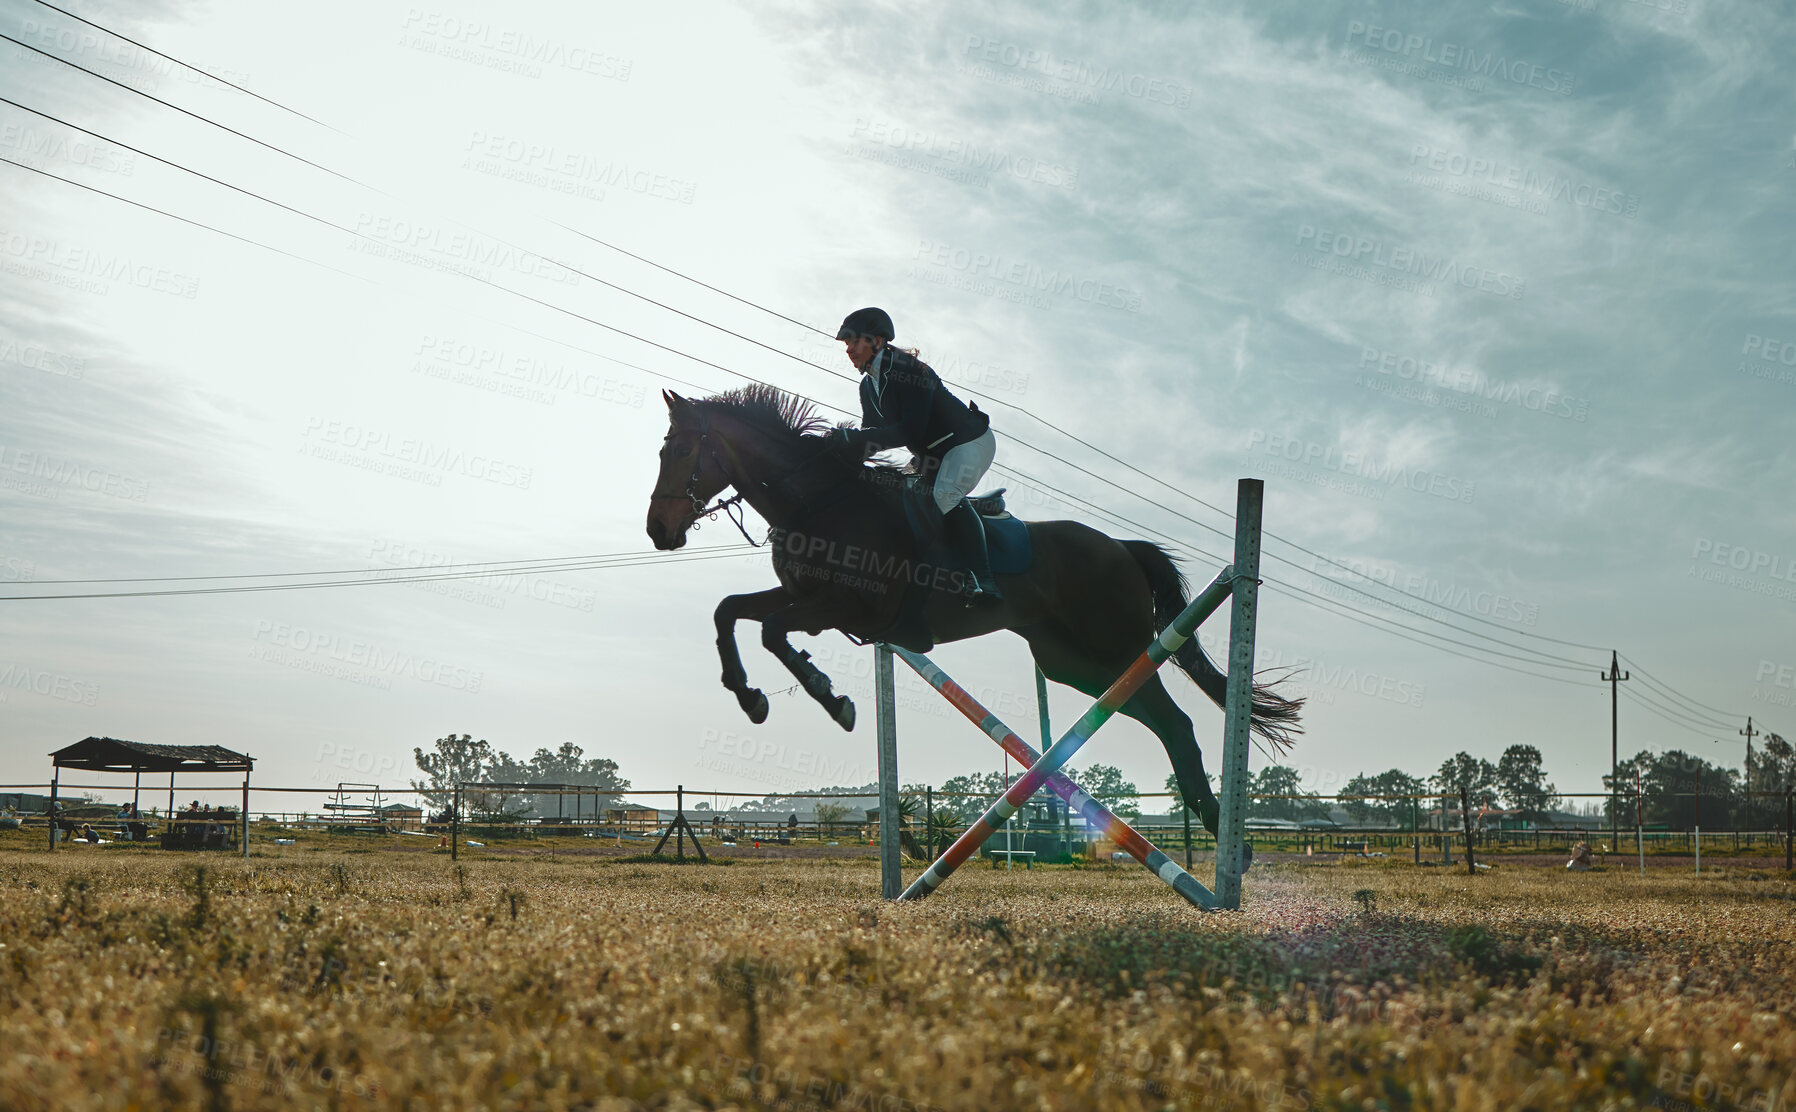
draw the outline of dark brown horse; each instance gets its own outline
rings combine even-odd
[[[733,633],[738,619],[760,621],[764,645],[845,730],[854,728],[854,707],[788,638],[835,629],[861,640],[886,639],[918,649],[1007,629],[1024,637],[1044,675],[1096,699],[1188,602],[1183,577],[1167,552],[1149,541],[1118,541],[1075,521],[1028,522],[1032,561],[1025,573],[998,576],[1004,600],[967,607],[958,592],[960,573],[921,564],[899,501],[904,472],[844,457],[824,436],[830,427],[809,406],[772,388],[756,386],[697,401],[664,392],[671,418],[647,519],[647,532],[658,550],[678,549],[711,500],[730,487],[769,523],[773,564],[780,587],[724,598],[714,612],[723,683],[756,724],[768,717],[768,699],[747,680]],[[1155,676],[1120,709],[1152,730],[1166,749],[1185,801],[1213,834],[1219,811],[1190,721]],[[1259,683],[1254,684],[1252,730],[1281,749],[1297,731],[1302,700],[1288,700]],[[1225,704],[1226,680],[1193,637],[1174,657],[1178,665],[1219,707]],[[907,583],[927,593],[922,612],[928,636],[893,634]]]

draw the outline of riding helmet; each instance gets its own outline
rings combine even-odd
[[[840,340],[848,340],[861,336],[879,337],[889,343],[895,339],[895,329],[891,318],[884,310],[874,307],[866,307],[850,313],[844,320],[836,338]]]

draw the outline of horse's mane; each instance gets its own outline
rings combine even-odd
[[[821,447],[821,440],[835,425],[817,412],[817,405],[799,396],[782,391],[770,385],[757,383],[706,398],[695,400],[694,404],[712,413],[727,413],[777,438],[786,440],[792,448]],[[869,469],[898,474],[903,468],[881,464],[858,465],[852,460],[843,458],[844,467],[864,466]]]
[[[758,383],[699,400],[695,403],[711,412],[724,411],[766,432],[787,437],[795,442],[803,437],[825,433],[832,427],[828,420],[818,415],[814,404],[796,395],[786,393],[772,386]]]

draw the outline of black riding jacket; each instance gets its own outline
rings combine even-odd
[[[989,417],[975,406],[968,406],[946,389],[933,369],[910,354],[886,345],[876,357],[859,384],[863,428],[851,434],[851,439],[877,451],[904,446],[917,456],[939,458],[952,448],[978,439],[989,428]],[[879,384],[875,386],[874,369],[879,371]]]

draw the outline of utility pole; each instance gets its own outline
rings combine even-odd
[[[1603,680],[1610,683],[1612,696],[1612,762],[1610,807],[1612,822],[1612,836],[1611,851],[1615,850],[1619,842],[1619,805],[1617,800],[1618,760],[1618,682],[1629,680],[1629,674],[1619,670],[1617,654],[1613,649],[1611,667],[1607,674],[1600,674]]]
[[[1747,738],[1747,743],[1745,767],[1745,798],[1747,818],[1747,824],[1750,830],[1754,806],[1751,791],[1751,771],[1753,766],[1752,755],[1752,739],[1758,732],[1753,728],[1751,715],[1745,729],[1737,732]]]

